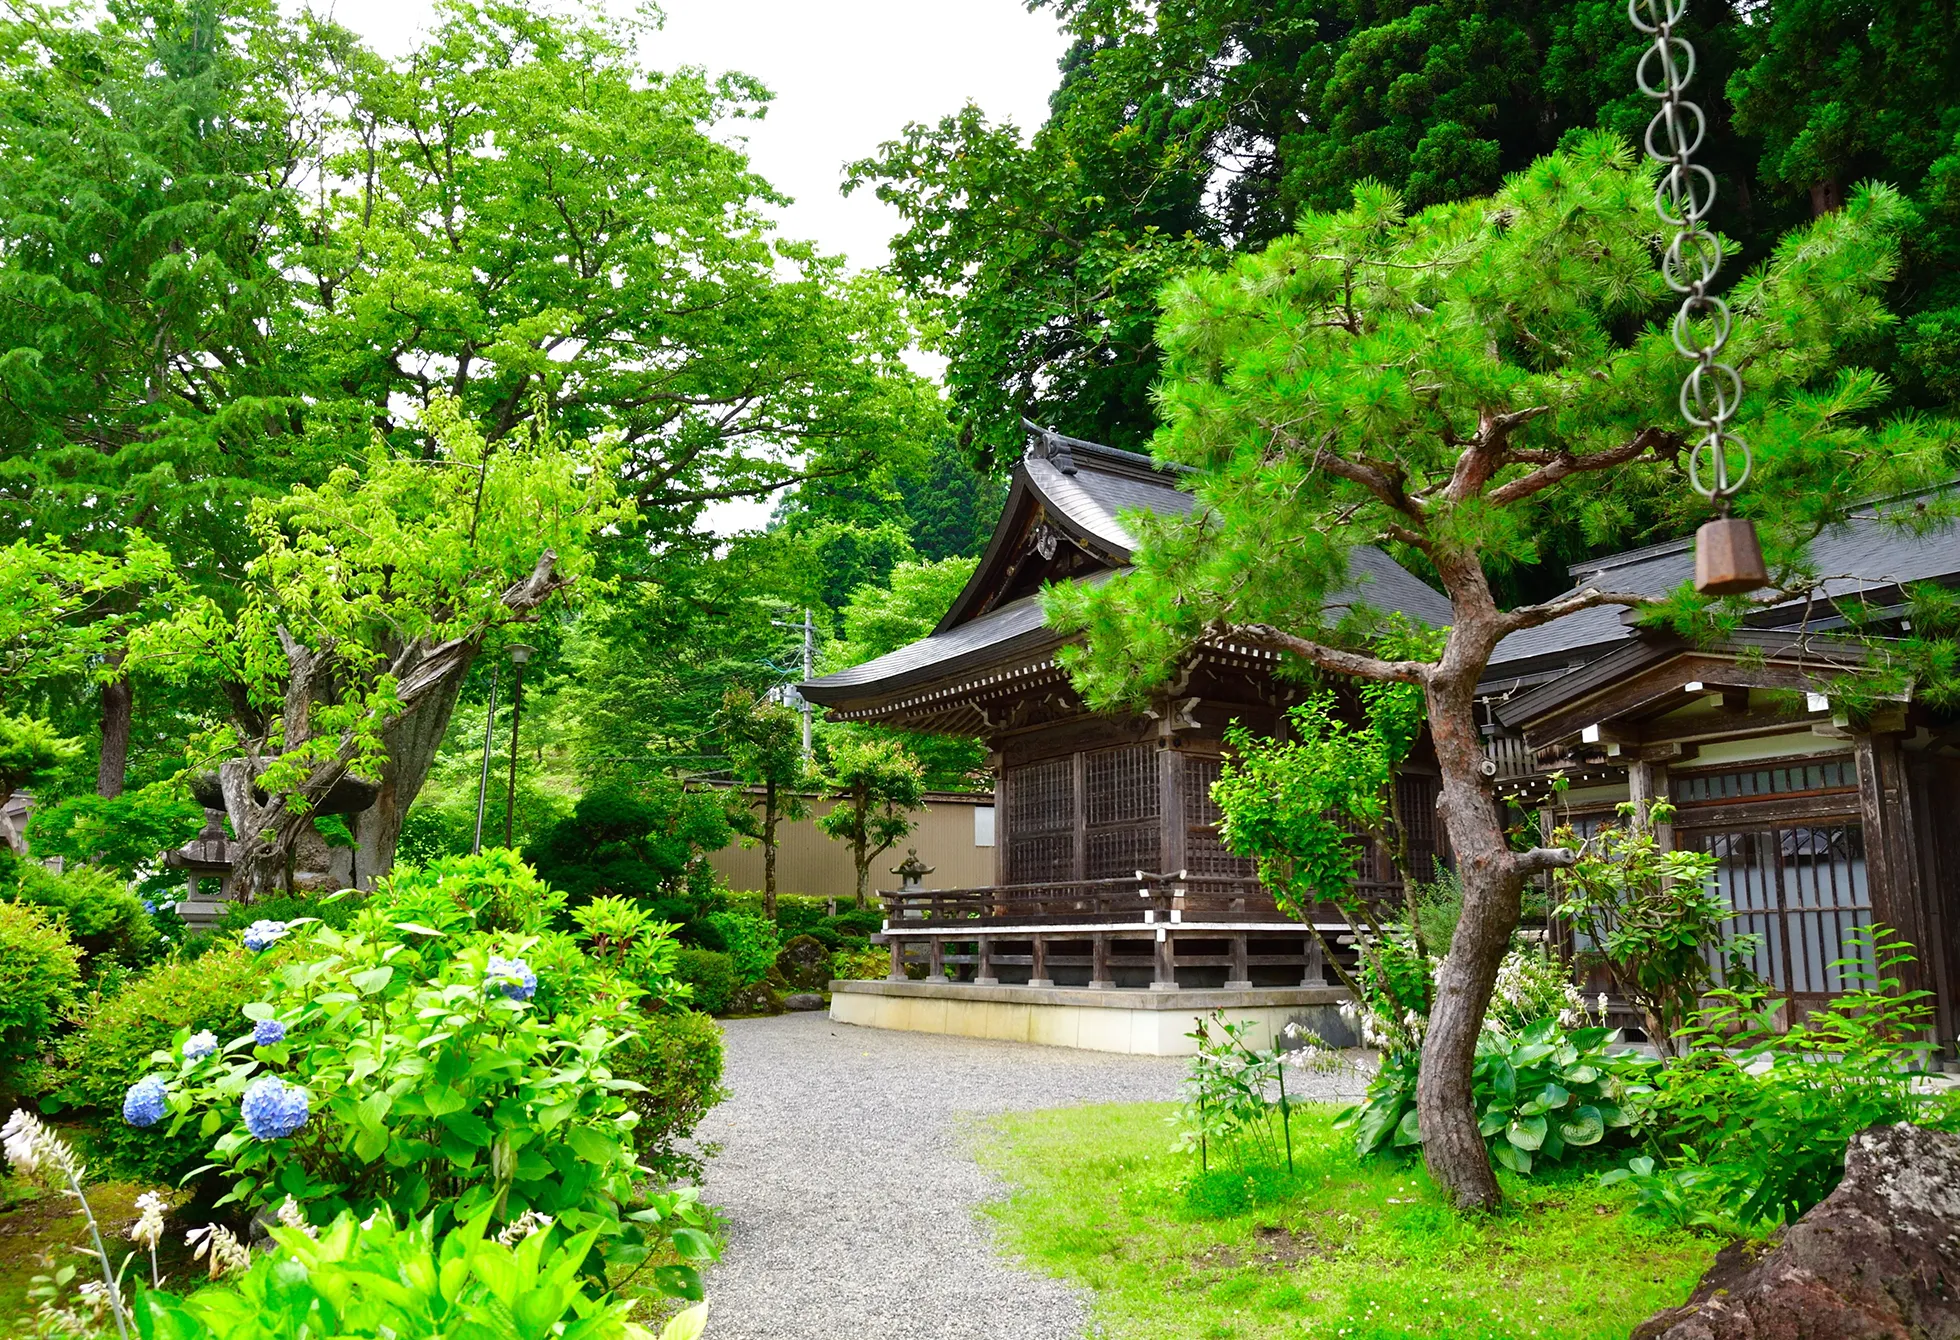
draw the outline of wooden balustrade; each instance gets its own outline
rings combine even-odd
[[[1143,873],[1139,877],[950,889],[881,891],[889,928],[898,931],[1019,926],[1065,928],[1110,925],[1198,923],[1211,924],[1269,924],[1294,920],[1256,879]],[[1363,900],[1384,910],[1398,905],[1403,891],[1398,883],[1361,883],[1354,887]],[[1315,921],[1342,921],[1339,911],[1327,905],[1316,909]]]

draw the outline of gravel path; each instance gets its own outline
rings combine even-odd
[[[1084,1329],[1083,1301],[1070,1285],[1018,1271],[997,1256],[973,1209],[1003,1191],[960,1147],[966,1115],[1087,1103],[1172,1099],[1186,1063],[1181,1058],[1154,1058],[862,1028],[832,1022],[821,1013],[725,1023],[727,1099],[703,1122],[698,1138],[722,1145],[705,1178],[704,1198],[722,1208],[728,1227],[727,1249],[708,1280],[713,1340],[1066,1340]]]

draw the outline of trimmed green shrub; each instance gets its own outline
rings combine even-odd
[[[0,902],[0,1103],[37,1091],[43,1075],[42,1060],[58,1020],[72,1002],[79,975],[80,953],[56,919],[33,905]]]
[[[272,954],[260,957],[230,945],[191,961],[172,960],[132,980],[118,995],[93,1003],[80,1027],[62,1047],[57,1093],[61,1101],[91,1119],[87,1138],[93,1153],[130,1178],[170,1184],[206,1162],[211,1142],[192,1125],[172,1135],[159,1126],[141,1130],[124,1122],[121,1108],[128,1088],[152,1071],[151,1052],[169,1048],[178,1032],[211,1030],[228,1039],[247,1029],[243,1005],[260,998],[273,965]],[[206,1178],[206,1185],[215,1193],[218,1183]]]
[[[844,949],[833,952],[832,959],[832,977],[839,980],[876,980],[888,977],[890,958],[888,950],[880,948]]]
[[[126,968],[139,968],[153,961],[164,948],[163,938],[137,895],[115,874],[92,866],[72,866],[60,874],[29,860],[16,864],[16,900],[36,905],[62,918],[70,938],[82,952],[84,972],[92,979],[104,971],[110,959]]]
[[[778,933],[775,924],[762,917],[734,912],[719,912],[706,919],[718,931],[739,985],[746,985],[762,980],[774,964],[779,945]]]
[[[644,1092],[628,1095],[641,1120],[634,1133],[638,1160],[665,1180],[698,1179],[704,1167],[701,1155],[680,1150],[679,1143],[690,1136],[706,1113],[727,1094],[720,1084],[723,1071],[723,1042],[721,1030],[708,1015],[697,1010],[680,1010],[646,1016],[636,1036],[621,1044],[609,1057],[616,1076],[647,1086]]]
[[[696,1009],[712,1014],[724,1013],[738,985],[733,965],[728,955],[717,951],[683,945],[676,955],[673,971],[674,979],[693,987],[692,1002]]]

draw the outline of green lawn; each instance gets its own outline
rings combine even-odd
[[[1622,1340],[1639,1319],[1683,1301],[1718,1249],[1715,1241],[1657,1227],[1630,1214],[1627,1194],[1595,1186],[1590,1173],[1568,1170],[1528,1180],[1501,1173],[1509,1206],[1489,1220],[1460,1217],[1446,1204],[1417,1162],[1356,1164],[1350,1133],[1332,1130],[1332,1107],[1301,1106],[1293,1118],[1295,1172],[1237,1169],[1227,1157],[1200,1175],[1196,1156],[1171,1153],[1168,1103],[1085,1107],[1011,1115],[986,1123],[978,1151],[983,1163],[1011,1183],[1011,1195],[992,1209],[1007,1251],[1031,1266],[1093,1289],[1096,1319],[1109,1340],[1251,1340],[1255,1337],[1418,1337],[1422,1340],[1513,1340],[1514,1336]]]

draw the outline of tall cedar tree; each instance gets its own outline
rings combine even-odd
[[[1200,505],[1188,521],[1132,518],[1144,533],[1133,576],[1051,592],[1051,617],[1088,635],[1069,664],[1088,701],[1105,706],[1160,692],[1191,645],[1208,636],[1268,648],[1326,673],[1421,686],[1442,779],[1441,810],[1463,883],[1463,915],[1441,970],[1418,1090],[1425,1156],[1432,1173],[1465,1207],[1499,1201],[1470,1096],[1477,1036],[1527,880],[1574,859],[1566,849],[1512,849],[1490,784],[1474,710],[1476,686],[1502,637],[1595,605],[1650,606],[1643,596],[1591,588],[1506,610],[1493,595],[1492,575],[1532,559],[1554,515],[1609,530],[1618,508],[1644,504],[1687,525],[1697,508],[1680,475],[1679,360],[1667,332],[1650,173],[1625,142],[1599,133],[1518,173],[1493,197],[1405,214],[1393,190],[1368,185],[1345,212],[1304,215],[1298,231],[1216,273],[1201,272],[1169,288],[1159,336],[1167,355],[1156,454],[1189,467]],[[1860,497],[1926,483],[1952,466],[1947,443],[1913,420],[1863,427],[1885,395],[1881,378],[1843,365],[1846,351],[1890,320],[1876,295],[1895,267],[1897,233],[1910,214],[1894,190],[1872,187],[1794,235],[1732,292],[1731,356],[1749,380],[1739,431],[1756,449],[1758,475],[1739,505],[1762,524],[1778,580],[1801,585],[1805,541]],[[1422,558],[1437,574],[1454,610],[1447,638],[1435,659],[1383,659],[1366,611],[1335,617],[1322,602],[1345,585],[1349,549],[1371,543]],[[1686,590],[1655,618],[1694,608]]]

